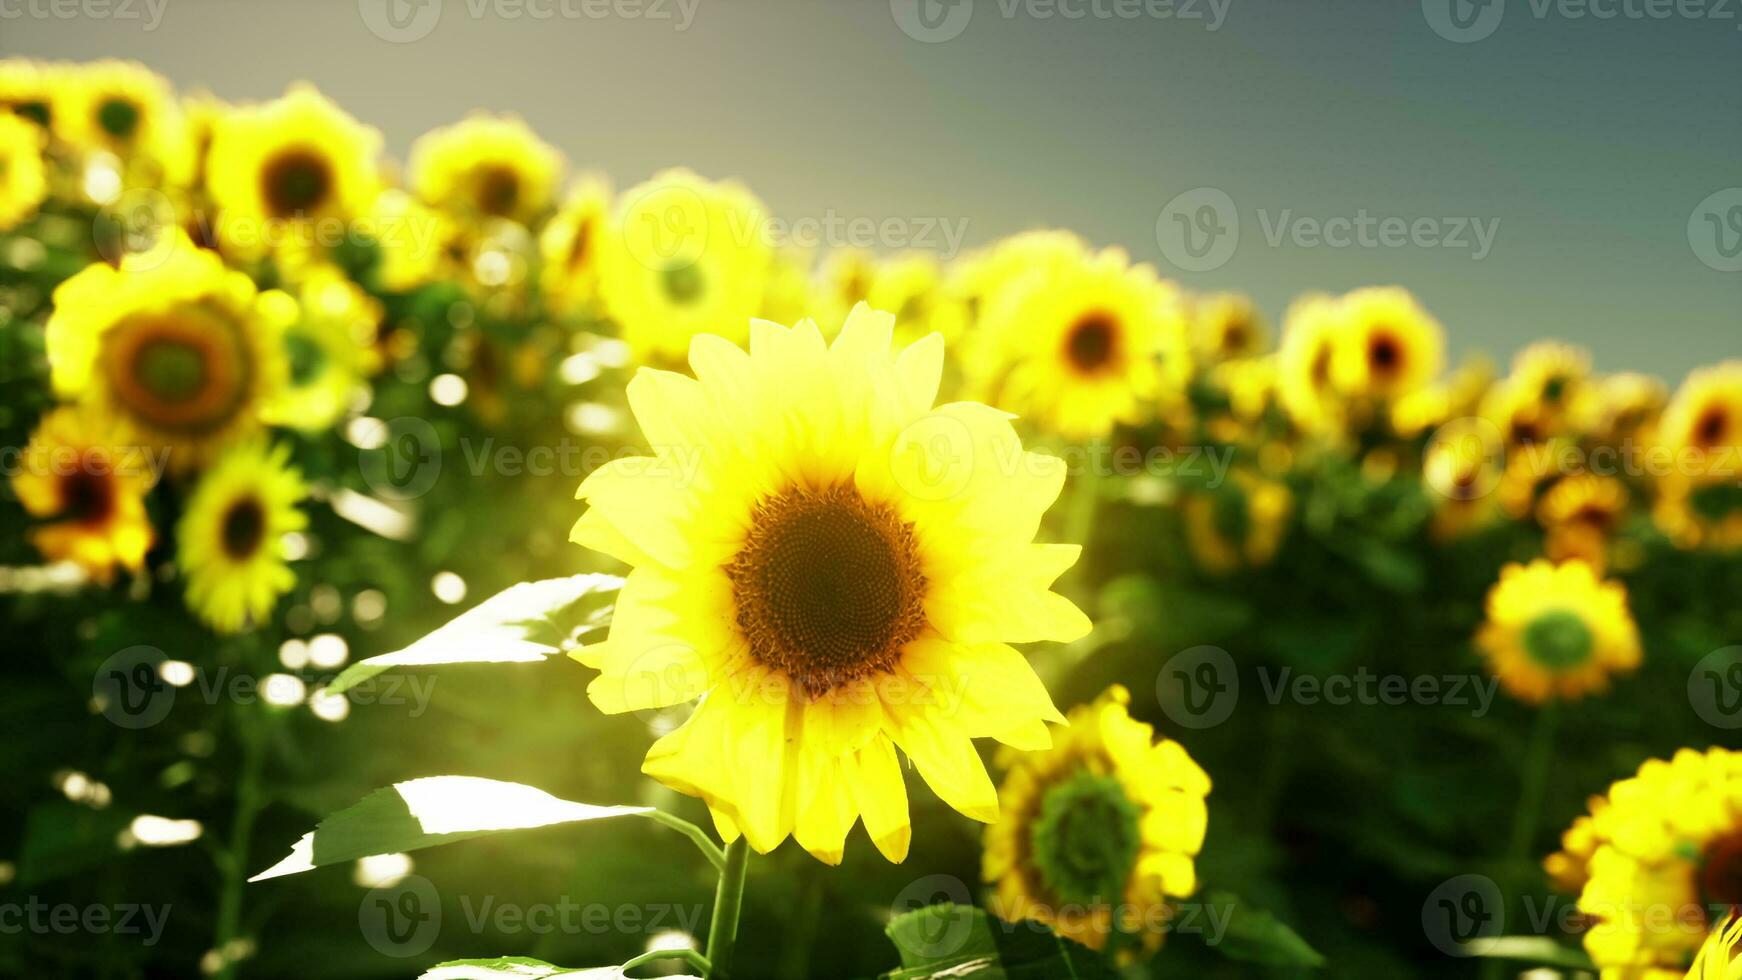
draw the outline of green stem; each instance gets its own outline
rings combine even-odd
[[[1094,531],[1100,494],[1100,475],[1094,463],[1085,461],[1067,491],[1068,499],[1062,540],[1066,543],[1082,545],[1083,553],[1066,576],[1067,582],[1086,589],[1091,555],[1091,542]]]
[[[620,969],[624,972],[649,963],[671,959],[682,959],[703,976],[709,975],[710,965],[708,960],[693,949],[668,949],[654,950],[637,956],[622,964]]]
[[[708,836],[700,827],[674,815],[658,810],[651,810],[641,814],[647,818],[678,832],[689,838],[705,856],[718,872],[724,872],[726,865],[726,855]]]
[[[268,732],[255,726],[256,719],[243,717],[248,712],[237,712],[234,718],[243,753],[242,765],[228,847],[222,863],[223,880],[219,900],[214,947],[224,959],[224,965],[218,975],[219,980],[229,980],[235,976],[238,963],[229,957],[226,947],[238,937],[242,908],[242,897],[246,882],[251,838],[255,819],[261,808],[261,789]],[[270,718],[263,711],[262,718]]]
[[[1558,703],[1549,699],[1538,711],[1532,730],[1522,773],[1521,786],[1503,871],[1507,886],[1503,894],[1508,905],[1522,900],[1522,893],[1529,887],[1530,875],[1526,870],[1531,843],[1541,823],[1541,811],[1553,755],[1553,747],[1558,721]],[[1502,977],[1503,962],[1491,959],[1484,963],[1482,975],[1486,980]]]
[[[735,946],[748,858],[748,840],[741,835],[726,847],[724,865],[718,883],[708,936],[706,959],[709,965],[706,975],[707,980],[729,980],[732,958]]]

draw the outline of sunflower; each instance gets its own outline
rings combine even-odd
[[[295,84],[281,97],[265,104],[237,109],[219,121],[206,162],[208,189],[218,209],[218,236],[225,249],[244,258],[257,258],[278,248],[292,260],[308,259],[318,249],[334,247],[349,229],[343,225],[369,209],[379,189],[380,134],[359,122],[306,84]]]
[[[1465,359],[1446,377],[1401,398],[1393,404],[1391,412],[1392,430],[1403,439],[1414,439],[1431,429],[1477,414],[1481,403],[1494,383],[1494,365],[1485,356],[1477,355]]]
[[[383,313],[380,304],[335,268],[324,265],[314,268],[297,287],[296,300],[277,292],[263,294],[262,301],[283,307],[272,314],[275,319],[291,321],[282,336],[288,368],[285,383],[264,412],[268,422],[312,432],[328,428],[353,406],[364,385],[363,377],[372,364],[376,336]]]
[[[0,115],[0,231],[9,230],[34,215],[48,193],[42,154],[46,140],[39,127],[16,115]]]
[[[993,356],[977,356],[966,366],[970,390],[1004,408],[1028,417],[1045,430],[1075,441],[1108,436],[1116,423],[1140,424],[1152,413],[1156,403],[1174,404],[1182,400],[1192,366],[1181,294],[1147,265],[1133,265],[1124,251],[1110,247],[1098,253],[1074,250],[1058,254],[986,299],[980,329],[997,350]]]
[[[1695,962],[1686,975],[1685,980],[1742,980],[1742,918],[1733,916],[1712,929]]]
[[[1430,532],[1435,539],[1444,541],[1483,529],[1494,523],[1500,514],[1494,492],[1504,473],[1498,441],[1476,418],[1460,417],[1439,426],[1424,453],[1422,479],[1427,488],[1433,491],[1434,514],[1430,524]]]
[[[794,246],[788,246],[775,250],[758,317],[780,323],[796,322],[810,316],[816,301],[812,280],[813,255],[810,251]]]
[[[459,278],[464,275],[466,258],[462,232],[447,215],[425,205],[403,191],[390,188],[377,196],[365,221],[379,258],[374,271],[375,283],[385,292],[404,293],[434,282]]]
[[[278,598],[295,585],[295,574],[287,565],[283,536],[307,527],[307,516],[297,507],[308,494],[300,473],[289,464],[290,447],[253,441],[232,448],[201,476],[177,527],[178,561],[187,579],[186,600],[190,610],[219,633],[236,633],[268,618]]]
[[[1196,298],[1192,305],[1192,331],[1194,346],[1200,358],[1208,362],[1247,358],[1263,353],[1267,346],[1267,333],[1255,305],[1249,297],[1237,294],[1211,294]]]
[[[1689,374],[1661,416],[1657,435],[1661,443],[1673,456],[1675,473],[1699,484],[1726,482],[1736,483],[1742,476],[1742,360],[1730,360],[1717,365],[1696,370]]]
[[[1514,696],[1535,704],[1554,698],[1573,699],[1606,689],[1611,674],[1633,671],[1641,659],[1640,635],[1628,609],[1624,586],[1601,580],[1586,562],[1573,560],[1558,565],[1540,559],[1528,565],[1509,564],[1487,597],[1487,620],[1477,635],[1477,645],[1497,677]]]
[[[1297,428],[1310,434],[1329,435],[1341,430],[1344,417],[1342,403],[1335,386],[1332,373],[1339,324],[1337,300],[1329,295],[1316,293],[1303,296],[1292,303],[1286,313],[1278,354],[1278,381],[1280,402]]]
[[[824,255],[818,271],[817,297],[823,309],[819,325],[827,332],[837,330],[849,313],[861,303],[869,303],[872,287],[877,275],[877,257],[867,249],[852,247],[832,249]]]
[[[862,816],[872,842],[893,862],[906,856],[911,832],[897,746],[942,800],[975,820],[996,820],[998,798],[971,740],[983,736],[1031,750],[1051,744],[1046,722],[1063,721],[1030,665],[1009,643],[1077,639],[1091,628],[1087,618],[1049,585],[1077,559],[1078,546],[1030,543],[1042,516],[1063,487],[1064,462],[1023,450],[1007,416],[983,405],[960,402],[932,409],[943,363],[942,339],[930,336],[892,356],[893,316],[860,307],[829,346],[808,320],[791,329],[758,320],[746,353],[718,336],[697,335],[689,359],[697,379],[645,368],[628,385],[629,404],[656,456],[613,461],[586,478],[577,495],[590,503],[570,537],[632,564],[607,640],[579,651],[576,659],[603,672],[588,688],[595,706],[612,713],[703,700],[686,721],[651,747],[642,771],[707,803],[721,835],[767,853],[790,835],[818,859],[838,863],[851,825]]]
[[[1668,392],[1662,381],[1652,376],[1634,372],[1622,372],[1604,377],[1588,387],[1584,398],[1575,408],[1578,427],[1601,445],[1617,447],[1648,442],[1654,437],[1657,421],[1668,401]]]
[[[1070,726],[1047,752],[1001,752],[1010,768],[999,791],[1000,820],[986,830],[981,877],[997,889],[989,905],[995,914],[1009,922],[1040,920],[1062,935],[1098,950],[1106,948],[1114,930],[1135,936],[1146,954],[1160,948],[1171,912],[1170,899],[1188,898],[1197,888],[1194,860],[1205,838],[1210,780],[1179,744],[1166,738],[1155,742],[1152,727],[1128,716],[1128,691],[1115,685],[1094,702],[1071,710]]]
[[[136,449],[114,446],[90,417],[73,407],[54,409],[41,420],[11,477],[12,487],[24,509],[33,516],[58,520],[28,532],[32,544],[50,561],[72,560],[99,582],[109,583],[117,566],[132,572],[139,571],[154,537],[142,500],[158,474],[150,468],[150,457]]]
[[[965,324],[965,306],[943,291],[944,271],[935,258],[923,252],[915,251],[880,259],[861,249],[840,249],[827,256],[820,277],[822,285],[818,301],[825,329],[837,328],[856,305],[864,301],[875,309],[888,310],[896,315],[896,343],[908,343],[936,331],[951,345],[960,340]]]
[[[1553,341],[1540,341],[1528,345],[1516,355],[1506,383],[1517,402],[1535,421],[1534,438],[1538,440],[1567,433],[1575,407],[1585,400],[1591,374],[1589,353],[1581,348]]]
[[[1658,495],[1653,507],[1653,519],[1659,530],[1677,546],[1686,549],[1700,548],[1724,552],[1742,550],[1742,487],[1735,483],[1699,482],[1678,474],[1672,474],[1661,479],[1657,487]]]
[[[1284,484],[1238,471],[1231,483],[1214,490],[1186,495],[1182,505],[1186,542],[1194,558],[1204,570],[1214,575],[1225,575],[1239,568],[1256,568],[1268,565],[1275,555],[1286,532],[1293,505],[1293,496]]]
[[[1648,759],[1632,777],[1615,782],[1606,796],[1595,801],[1580,846],[1588,849],[1577,907],[1594,921],[1584,938],[1584,946],[1605,977],[1650,975],[1651,970],[1678,972],[1687,969],[1710,932],[1742,908],[1742,753],[1715,747],[1703,752],[1682,748],[1670,760]],[[1564,853],[1549,858],[1551,864],[1579,863],[1579,856]]]
[[[538,138],[520,117],[475,114],[456,124],[425,133],[412,146],[408,168],[408,186],[427,203],[474,225],[496,219],[508,219],[528,227],[548,209],[559,183],[564,165],[561,153]]]
[[[1089,252],[1087,244],[1073,232],[1050,229],[1038,229],[1024,232],[1005,238],[986,248],[975,251],[954,264],[946,282],[947,290],[962,301],[970,318],[976,319],[983,314],[991,299],[999,294],[1022,289],[1028,276],[1058,264],[1079,259]]]
[[[154,182],[159,178],[174,183],[185,183],[191,174],[192,151],[177,100],[167,80],[138,63],[106,60],[65,69],[56,83],[51,123],[56,137],[81,155],[109,153],[132,179]]]
[[[613,194],[608,182],[600,177],[586,176],[576,182],[565,201],[541,232],[539,241],[542,260],[540,283],[550,309],[569,316],[590,311],[598,290],[599,254],[603,236],[607,233]]]
[[[181,472],[205,460],[215,448],[258,428],[260,410],[281,385],[284,371],[279,333],[283,325],[244,273],[226,269],[216,254],[196,248],[178,228],[162,250],[125,256],[119,269],[95,263],[61,284],[54,293],[54,310],[46,327],[46,341],[54,390],[61,396],[80,399],[117,425],[119,438],[135,445],[169,447],[171,466]]]
[[[0,111],[19,116],[45,129],[50,127],[56,89],[64,75],[66,69],[26,59],[0,59]]]
[[[605,311],[620,324],[622,335],[639,361],[669,365],[681,363],[692,336],[713,331],[738,344],[745,340],[750,319],[759,315],[774,253],[763,232],[766,210],[748,190],[733,182],[710,182],[684,169],[667,170],[622,195],[600,252],[600,291]]]
[[[1443,329],[1406,290],[1396,287],[1370,287],[1352,291],[1337,301],[1339,326],[1335,329],[1331,367],[1333,380],[1345,396],[1391,402],[1422,388],[1435,379],[1443,367]]]
[[[1576,558],[1584,560],[1600,574],[1606,566],[1610,542],[1626,514],[1631,494],[1623,482],[1613,477],[1581,473],[1559,481],[1542,496],[1537,506],[1537,520],[1547,532],[1545,552],[1548,558],[1558,562]]]

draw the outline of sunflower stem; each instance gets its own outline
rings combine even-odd
[[[718,872],[724,872],[726,864],[725,854],[707,835],[700,827],[679,817],[656,809],[645,812],[643,816],[670,829],[677,831],[691,840]]]
[[[236,976],[239,962],[227,947],[239,937],[243,892],[248,874],[250,845],[255,819],[263,805],[261,790],[268,734],[265,729],[271,722],[263,711],[260,718],[246,717],[241,712],[233,718],[243,757],[230,836],[222,869],[222,881],[213,946],[224,960],[217,976],[222,980]]]
[[[741,835],[725,849],[725,863],[719,878],[709,930],[705,957],[708,963],[707,980],[729,980],[741,906],[748,859],[748,840]]]
[[[1532,730],[1522,774],[1521,786],[1504,867],[1509,886],[1505,893],[1505,901],[1509,904],[1518,899],[1529,885],[1530,875],[1523,869],[1528,859],[1531,842],[1541,823],[1541,813],[1552,757],[1559,712],[1557,702],[1551,699],[1539,709]],[[1483,975],[1487,978],[1500,977],[1502,964],[1497,960],[1489,960],[1484,966]]]
[[[625,972],[646,964],[663,960],[681,959],[704,975],[709,975],[710,965],[707,959],[693,949],[662,949],[650,951],[637,956],[622,964],[620,970]]]
[[[1088,586],[1091,543],[1095,525],[1100,494],[1099,470],[1086,459],[1075,475],[1074,485],[1070,488],[1063,534],[1064,543],[1081,545],[1083,553],[1066,576],[1075,591],[1086,590]]]

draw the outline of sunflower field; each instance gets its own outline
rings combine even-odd
[[[1663,381],[1541,337],[1508,362],[1448,361],[1448,324],[1403,286],[1301,295],[1273,323],[1243,294],[1198,292],[1120,247],[1041,227],[942,260],[923,250],[799,249],[757,232],[774,218],[750,186],[674,167],[627,186],[576,167],[515,115],[470,114],[389,158],[381,134],[307,83],[256,104],[178,90],[140,63],[0,60],[0,599],[8,640],[0,702],[0,975],[26,977],[814,978],[1575,977],[1633,980],[1742,976],[1742,466],[1742,359]]]

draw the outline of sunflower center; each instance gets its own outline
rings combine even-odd
[[[661,275],[661,284],[666,294],[671,301],[679,305],[691,305],[700,299],[703,293],[705,284],[703,275],[698,262],[691,262],[673,265],[665,269]]]
[[[1726,415],[1721,407],[1713,406],[1703,413],[1694,427],[1694,440],[1700,447],[1711,447],[1720,444],[1723,440],[1728,427]]]
[[[92,467],[81,462],[81,466],[61,477],[59,488],[63,511],[72,520],[85,525],[100,525],[113,513],[115,502],[115,490],[113,482],[108,476],[93,472]]]
[[[206,374],[204,354],[197,348],[172,340],[157,340],[142,345],[137,353],[135,363],[135,376],[150,395],[165,402],[174,403],[186,402],[198,395],[204,386]]]
[[[1558,404],[1564,397],[1569,383],[1567,378],[1558,375],[1550,378],[1546,381],[1542,389],[1542,397],[1544,401],[1553,404]]]
[[[1699,878],[1702,897],[1707,906],[1728,906],[1732,913],[1742,908],[1742,831],[1737,831],[1716,841],[1708,847],[1703,857]],[[1721,921],[1724,913],[1720,912],[1713,921]]]
[[[517,173],[505,167],[489,167],[480,175],[477,191],[477,203],[480,210],[492,216],[500,217],[508,215],[515,209],[520,197],[520,183]]]
[[[269,209],[275,217],[284,218],[300,215],[318,208],[327,198],[332,190],[333,175],[326,158],[312,150],[299,148],[280,153],[266,166],[262,177],[264,196]]]
[[[288,362],[290,379],[294,387],[304,387],[319,377],[326,362],[325,352],[316,341],[300,332],[291,332],[284,336],[285,355]]]
[[[231,559],[238,562],[246,561],[254,555],[265,537],[266,517],[264,508],[257,498],[250,496],[233,501],[224,514],[220,528],[220,538],[224,552]]]
[[[1373,336],[1369,342],[1368,353],[1369,362],[1375,375],[1383,378],[1395,375],[1402,365],[1403,357],[1402,349],[1396,338],[1389,333],[1381,332]]]
[[[141,116],[139,107],[129,100],[121,98],[110,98],[102,102],[97,111],[97,120],[101,128],[111,136],[119,140],[125,140],[131,138],[138,126]]]
[[[843,683],[892,668],[903,646],[917,636],[925,624],[922,602],[926,580],[920,570],[912,526],[901,521],[889,507],[867,503],[850,484],[815,491],[798,487],[764,500],[755,508],[745,543],[725,569],[733,590],[736,619],[756,660],[797,680],[813,698]]]
[[[1116,778],[1083,770],[1047,789],[1030,830],[1032,860],[1047,890],[1062,902],[1083,905],[1101,904],[1117,900],[1123,894],[1140,850],[1140,812]]]
[[[1070,329],[1066,341],[1066,353],[1069,360],[1083,374],[1094,374],[1105,368],[1116,358],[1118,342],[1118,332],[1114,321],[1109,315],[1102,313],[1091,313],[1080,320]]]
[[[49,105],[46,101],[26,101],[12,105],[12,112],[31,120],[40,126],[46,127],[50,124],[51,116]]]
[[[1533,660],[1543,667],[1556,671],[1574,668],[1584,663],[1591,655],[1594,645],[1594,637],[1589,627],[1579,615],[1571,611],[1557,610],[1540,614],[1523,629],[1523,646]]]

